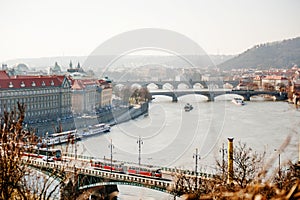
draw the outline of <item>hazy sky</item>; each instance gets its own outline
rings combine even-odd
[[[300,36],[300,25],[299,16],[300,0],[294,0],[181,0],[151,0],[147,1],[139,0],[123,0],[117,1],[111,0],[103,1],[97,0],[93,1],[57,0],[46,1],[34,0],[12,0],[6,1],[0,0],[0,63],[12,58],[23,58],[57,56],[73,56],[88,55],[100,44],[115,35],[135,29],[144,28],[159,28],[168,29],[182,34],[197,42],[208,54],[236,54],[240,53],[256,44],[291,38]]]

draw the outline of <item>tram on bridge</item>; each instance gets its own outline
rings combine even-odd
[[[96,160],[91,160],[91,167],[93,167],[95,169],[110,171],[127,174],[134,175],[144,176],[149,177],[153,177],[160,178],[162,177],[162,173],[160,168],[156,167],[140,165],[130,164],[125,164],[121,162],[115,162],[117,161],[111,162],[107,160],[103,160],[95,159]]]
[[[50,149],[46,148],[30,147],[24,147],[24,150],[22,154],[24,156],[39,158],[44,158],[42,157],[47,156],[48,161],[49,160],[62,161],[62,153],[60,149]]]

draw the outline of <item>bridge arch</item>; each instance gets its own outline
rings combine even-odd
[[[193,89],[204,89],[204,86],[200,83],[196,83],[193,85]]]
[[[165,83],[162,87],[162,89],[167,90],[174,90],[174,86],[173,85],[169,83]]]
[[[153,90],[158,89],[160,88],[159,85],[158,85],[154,83],[150,83],[146,86],[148,89],[149,90],[155,89]]]
[[[187,94],[179,96],[178,97],[179,100],[183,100],[183,101],[187,98],[191,99],[191,97],[195,98],[191,101],[201,102],[205,101],[209,101],[209,100],[208,96],[200,94],[196,94],[196,93],[194,94]]]
[[[179,85],[178,83],[177,89],[189,89],[190,88],[188,84],[184,83],[180,83]]]
[[[138,183],[134,182],[118,181],[114,182],[115,181],[107,182],[101,182],[92,184],[79,187],[80,190],[93,188],[95,187],[111,185],[128,185],[137,187],[146,188],[162,192],[169,193],[171,192],[169,190],[171,186],[171,183],[162,184],[154,185],[153,186],[154,182],[150,180],[149,179],[148,185],[146,181],[145,184]]]
[[[210,90],[215,89],[219,89],[219,85],[214,83],[211,83],[207,85],[208,89],[212,89]]]
[[[229,83],[225,83],[224,85],[223,83],[223,88],[226,89],[233,89],[235,87],[233,85]]]
[[[231,100],[236,97],[243,98],[241,99],[245,100],[244,96],[236,94],[225,94],[227,93],[223,94],[217,95],[215,97],[215,101],[227,101]]]
[[[138,89],[142,88],[142,85],[138,84],[139,83],[135,83],[131,85],[131,88],[134,89]]]
[[[176,95],[174,93],[170,92],[163,94],[152,92],[151,93],[153,98],[156,99],[157,96],[166,97],[168,97],[168,101],[170,98],[171,101],[176,102],[178,101],[178,99]]]
[[[114,87],[120,88],[124,88],[125,85],[120,83],[118,85],[117,83]]]

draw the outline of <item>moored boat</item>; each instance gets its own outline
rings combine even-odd
[[[48,136],[42,140],[42,144],[48,145],[48,146],[52,145],[56,145],[65,143],[74,142],[75,140],[79,140],[81,138],[77,135],[77,131],[76,129],[74,130],[66,131],[58,133],[55,133]]]
[[[104,123],[100,123],[100,124],[93,125],[88,127],[87,129],[83,129],[81,133],[78,134],[82,137],[82,138],[91,136],[104,133],[109,132],[111,127],[110,126],[110,125]]]
[[[263,95],[264,101],[276,101],[276,97],[271,95]]]

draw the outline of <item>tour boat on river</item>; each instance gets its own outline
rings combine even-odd
[[[245,105],[245,104],[242,98],[235,97],[232,101],[234,104],[242,106]]]
[[[88,127],[87,129],[82,129],[84,130],[80,133],[79,134],[81,138],[87,137],[95,135],[104,133],[109,132],[111,127],[110,126],[110,125],[104,123],[100,123],[100,124],[93,125]]]
[[[194,107],[190,104],[188,103],[184,106],[184,110],[187,112],[192,110],[193,108]]]

